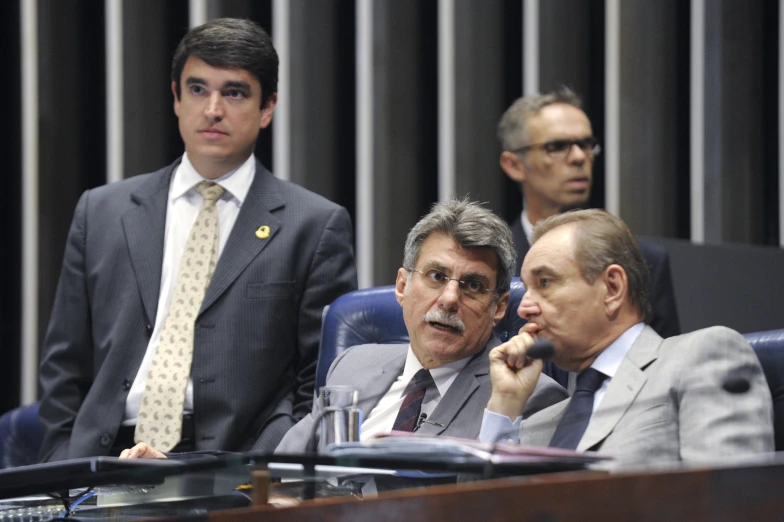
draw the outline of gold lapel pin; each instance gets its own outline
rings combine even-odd
[[[261,239],[265,239],[269,237],[270,233],[270,227],[265,225],[266,226],[261,226],[256,230],[255,234],[257,238]]]

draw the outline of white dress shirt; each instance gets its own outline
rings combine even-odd
[[[391,431],[398,413],[406,395],[406,389],[414,375],[423,367],[409,345],[403,372],[394,382],[389,389],[373,409],[361,426],[360,440],[365,440],[379,434],[385,434]],[[436,386],[427,389],[420,411],[430,416],[446,393],[462,369],[467,365],[471,358],[470,357],[429,370]]]
[[[528,216],[527,210],[524,205],[524,207],[521,213],[521,222],[524,233],[530,246],[531,243],[531,239],[533,232],[534,226],[531,222]]]
[[[180,164],[173,174],[169,189],[166,215],[163,260],[159,298],[154,328],[146,352],[126,400],[122,425],[135,425],[150,365],[158,345],[173,294],[179,266],[191,229],[202,207],[203,199],[194,187],[205,179],[196,171],[185,153]],[[255,156],[252,155],[239,167],[214,181],[226,190],[216,204],[219,222],[218,259],[221,254],[254,178],[256,163]],[[193,385],[190,379],[186,389],[184,412],[189,413],[193,411]]]
[[[602,400],[612,379],[618,370],[627,353],[644,328],[645,324],[641,322],[629,328],[606,348],[594,361],[591,367],[608,376],[594,395],[593,412],[596,411]],[[522,418],[520,415],[513,421],[506,416],[485,409],[480,430],[479,440],[494,442],[500,441],[509,442],[519,442],[519,435]]]

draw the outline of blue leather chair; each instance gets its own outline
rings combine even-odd
[[[755,351],[759,359],[772,395],[774,414],[774,425],[775,447],[778,452],[784,450],[784,329],[773,330],[743,334]]]
[[[38,463],[38,454],[43,438],[43,430],[38,417],[38,402],[14,409],[0,416],[0,468],[13,467]]]

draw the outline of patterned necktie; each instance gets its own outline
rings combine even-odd
[[[549,446],[567,449],[576,449],[589,423],[593,410],[595,392],[599,389],[607,376],[593,368],[588,368],[578,375],[575,391],[562,417],[550,442]]]
[[[203,196],[204,202],[189,235],[180,264],[171,302],[159,343],[151,364],[143,394],[134,438],[136,442],[144,442],[161,451],[169,451],[180,441],[185,393],[191,370],[195,320],[201,307],[207,287],[217,262],[218,240],[218,217],[216,203],[224,191],[222,187],[211,182],[203,181],[196,186],[196,190]]]
[[[417,423],[425,393],[428,387],[435,384],[429,371],[425,369],[420,369],[414,376],[410,382],[409,387],[413,386],[413,390],[407,394],[402,404],[393,426],[393,430],[413,432]]]

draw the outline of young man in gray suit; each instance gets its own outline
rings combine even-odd
[[[600,148],[592,132],[591,122],[581,108],[581,101],[575,93],[565,87],[547,94],[532,94],[518,99],[504,113],[498,125],[498,136],[503,149],[500,159],[501,167],[509,178],[520,184],[523,195],[523,212],[511,224],[517,255],[517,261],[515,273],[519,273],[524,258],[530,247],[533,227],[542,219],[573,208],[584,207],[588,202],[593,181],[593,165]],[[680,330],[668,253],[658,244],[640,238],[638,243],[651,275],[651,298],[653,315],[649,325],[663,337],[678,335]]]
[[[192,30],[182,39],[173,58],[171,88],[186,153],[167,168],[88,191],[79,200],[70,231],[49,328],[44,343],[40,377],[43,394],[39,415],[46,432],[41,455],[43,461],[116,453],[142,440],[162,450],[273,450],[289,428],[310,411],[322,310],[337,297],[357,287],[350,218],[345,209],[298,186],[275,178],[252,154],[259,132],[270,124],[277,99],[278,58],[268,34],[251,20],[217,19]]]
[[[620,219],[600,210],[580,210],[553,216],[539,223],[533,232],[533,244],[524,261],[521,275],[527,289],[517,312],[528,321],[518,336],[489,353],[493,392],[484,415],[481,438],[486,441],[519,437],[520,443],[597,451],[615,458],[614,464],[653,464],[670,461],[717,461],[724,457],[749,455],[773,451],[772,407],[770,392],[756,355],[741,335],[725,327],[714,327],[663,340],[648,324],[651,317],[648,270],[634,238]],[[526,358],[526,351],[537,337],[551,341],[554,348],[553,362],[565,370],[579,373],[573,397],[521,421],[517,412],[527,401],[541,370],[541,362]]]
[[[397,274],[395,293],[401,308],[411,344],[356,346],[342,353],[332,364],[327,379],[327,385],[349,385],[358,389],[364,420],[361,429],[361,439],[396,429],[427,434],[474,438],[478,435],[483,411],[491,392],[487,352],[500,344],[491,329],[505,316],[515,257],[510,228],[489,210],[468,201],[451,200],[437,205],[413,227],[407,237],[403,263]],[[526,416],[566,397],[566,391],[547,376],[540,376],[532,385],[531,398],[516,414]],[[288,453],[304,452],[318,409],[303,419],[286,435],[276,451]],[[415,396],[420,390],[419,407],[408,408],[408,396]]]

